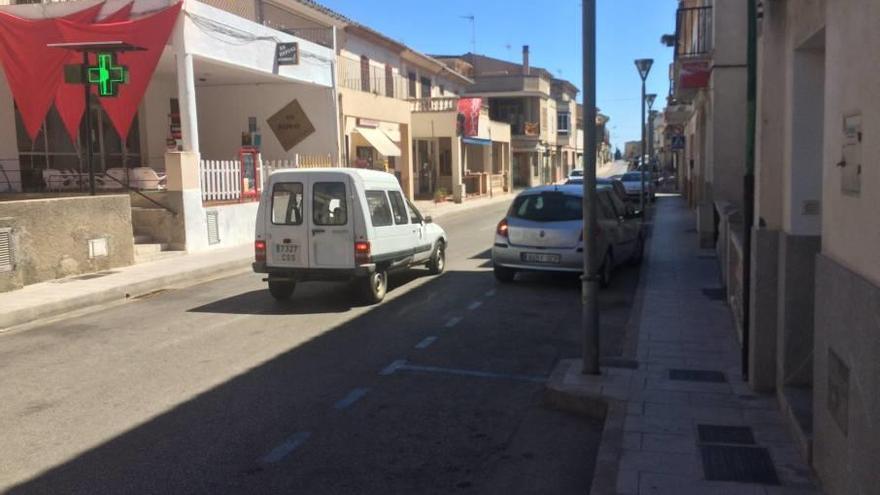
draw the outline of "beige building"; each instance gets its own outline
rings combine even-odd
[[[530,65],[528,46],[523,46],[523,60],[519,64],[470,53],[458,56],[435,56],[452,68],[463,68],[465,74],[474,79],[474,84],[467,89],[467,95],[488,99],[490,117],[494,120],[509,123],[511,127],[511,144],[513,156],[512,170],[514,187],[527,187],[559,181],[564,177],[565,159],[570,169],[573,165],[572,156],[576,159],[577,149],[572,140],[572,122],[577,122],[577,106],[574,102],[578,89],[566,81],[554,79],[548,71]],[[560,133],[559,128],[560,123],[569,128]],[[560,107],[563,116],[560,121]]]

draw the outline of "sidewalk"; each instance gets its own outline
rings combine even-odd
[[[15,326],[99,305],[126,300],[178,284],[190,285],[225,275],[249,270],[253,257],[253,245],[248,244],[240,246],[196,253],[114,269],[99,273],[76,276],[27,286],[18,290],[0,293],[0,332]],[[509,194],[490,198],[471,199],[461,204],[450,203],[415,202],[422,213],[437,218],[454,213],[463,212],[501,202],[509,202],[515,195]]]
[[[723,298],[719,298],[720,280],[714,251],[698,250],[693,217],[680,197],[658,198],[650,249],[640,283],[641,315],[635,315],[638,332],[637,369],[604,368],[602,377],[581,375],[579,359],[562,361],[548,383],[547,400],[555,405],[606,418],[591,494],[633,495],[658,494],[682,495],[747,494],[751,495],[818,494],[811,473],[787,431],[774,396],[757,395],[741,380],[739,343],[730,312]]]

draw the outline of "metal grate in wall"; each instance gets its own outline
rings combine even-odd
[[[207,229],[208,241],[209,245],[214,245],[220,243],[219,233],[218,216],[218,211],[214,210],[207,211]]]
[[[11,229],[0,229],[0,272],[12,271],[13,267],[13,259],[12,238]]]

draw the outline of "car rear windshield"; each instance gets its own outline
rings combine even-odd
[[[543,192],[539,194],[528,194],[517,197],[511,207],[510,216],[524,220],[544,222],[582,220],[582,197],[556,192]]]
[[[641,173],[639,172],[631,172],[623,175],[620,180],[628,182],[635,181],[640,181],[641,179]]]

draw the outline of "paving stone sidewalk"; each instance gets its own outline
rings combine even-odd
[[[679,495],[746,494],[750,495],[819,494],[811,470],[802,458],[783,421],[774,396],[754,394],[741,378],[739,344],[731,313],[720,293],[720,277],[714,251],[698,250],[693,215],[679,196],[658,199],[648,260],[640,282],[641,312],[635,323],[638,327],[637,369],[605,368],[601,377],[582,376],[578,360],[561,362],[547,388],[563,402],[587,404],[579,409],[595,409],[599,398],[608,406],[592,493],[630,495],[662,494]]]

